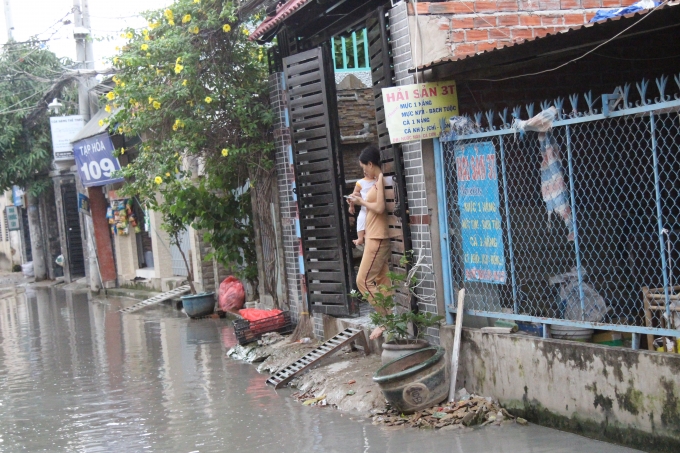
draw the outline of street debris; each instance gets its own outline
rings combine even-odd
[[[464,395],[458,402],[419,411],[409,415],[401,414],[392,408],[373,410],[371,414],[374,425],[417,427],[423,429],[441,429],[447,427],[451,429],[476,426],[485,426],[491,424],[500,425],[504,423],[512,423],[527,424],[526,420],[514,417],[503,408],[499,407],[498,403],[491,398],[467,394],[464,390],[458,392]]]
[[[287,338],[277,332],[264,333],[259,341],[258,339],[258,346],[266,346],[271,345],[277,343],[286,339]]]

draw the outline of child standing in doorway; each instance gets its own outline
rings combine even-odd
[[[352,196],[366,200],[369,190],[377,183],[375,178],[369,178],[364,175],[364,178],[356,182],[355,188]],[[357,233],[358,239],[352,242],[357,246],[363,246],[364,242],[366,218],[367,214],[367,210],[365,206],[361,206],[359,214],[357,218]],[[351,214],[355,213],[354,203],[350,203],[350,207],[349,210]]]

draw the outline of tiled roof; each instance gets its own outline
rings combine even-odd
[[[278,9],[278,10],[274,16],[268,17],[262,22],[250,36],[250,40],[256,40],[263,36],[264,34],[273,29],[281,23],[288,17],[312,0],[290,0]]]

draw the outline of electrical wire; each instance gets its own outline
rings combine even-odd
[[[473,80],[480,81],[497,82],[544,74],[558,70],[570,64],[580,60],[619,37],[644,20],[657,10],[667,4],[671,0],[665,0],[665,1],[652,9],[638,20],[617,34],[578,57],[559,65],[556,67],[532,73],[524,74],[497,79],[470,79]]]

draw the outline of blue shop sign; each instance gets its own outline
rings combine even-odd
[[[464,280],[471,281],[504,284],[507,276],[505,264],[501,218],[499,210],[499,195],[495,148],[492,142],[485,142],[456,147],[455,154],[458,185],[458,198],[460,210],[462,245],[464,257]]]
[[[105,132],[89,138],[78,141],[73,144],[74,155],[78,172],[82,182],[85,187],[99,186],[125,181],[123,178],[116,178],[111,175],[116,171],[120,169],[120,165],[116,157],[113,156],[114,148],[110,136]]]

